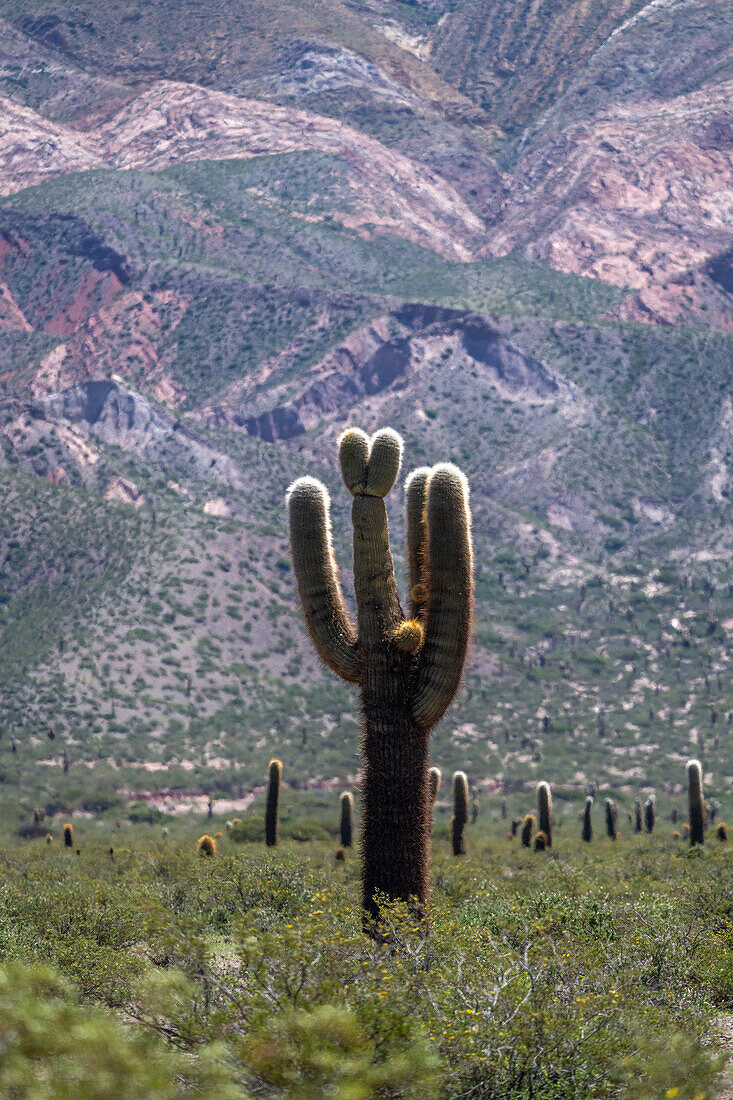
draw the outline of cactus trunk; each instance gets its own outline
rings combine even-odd
[[[279,805],[280,783],[282,772],[282,763],[274,758],[269,764],[269,777],[267,793],[265,821],[265,837],[267,846],[277,846],[278,842],[279,822]]]
[[[702,782],[702,769],[698,760],[690,760],[687,765],[689,811],[690,841],[691,845],[704,843],[704,806]]]
[[[340,841],[343,848],[351,847],[353,842],[353,796],[348,792],[344,792],[340,798]]]
[[[452,852],[454,856],[465,854],[464,828],[468,819],[468,811],[469,797],[467,777],[464,772],[458,771],[453,775],[453,815],[451,825]]]
[[[552,847],[552,799],[550,785],[545,781],[538,783],[537,790],[538,815],[539,831],[543,833],[545,842],[544,847]]]
[[[362,860],[362,900],[365,911],[375,920],[379,915],[379,904],[374,895],[407,902],[416,899],[421,904],[426,900],[429,887],[431,833],[427,741],[407,715],[382,712],[373,720],[367,718],[363,744],[364,766],[362,780],[360,853]]]

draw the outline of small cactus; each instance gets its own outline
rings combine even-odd
[[[681,834],[678,830],[674,830],[672,836],[674,840],[680,840],[681,838]]]
[[[521,836],[522,845],[528,849],[531,845],[531,839],[535,824],[535,817],[531,814],[527,814],[523,821]]]
[[[464,828],[468,820],[469,806],[469,796],[467,776],[463,771],[455,771],[453,778],[453,814],[451,824],[451,834],[453,856],[465,854]]]
[[[605,808],[606,829],[608,837],[615,841],[617,838],[617,808],[613,799],[606,799],[604,804]]]
[[[280,760],[274,758],[269,765],[269,776],[267,793],[265,823],[266,846],[277,846],[278,842],[279,816],[279,804],[280,784],[282,773],[282,764]]]
[[[684,822],[682,826],[682,838],[687,841],[690,837],[690,827],[689,823]]]
[[[63,826],[64,843],[66,847],[72,848],[74,841],[74,834],[73,825],[70,823],[65,823]]]
[[[351,792],[343,792],[340,798],[340,835],[341,847],[345,849],[351,847],[353,842],[353,811],[354,801]]]
[[[539,830],[535,836],[534,841],[534,851],[543,851],[550,846],[549,838],[543,830]]]
[[[431,767],[429,770],[429,793],[431,805],[434,805],[440,790],[442,777],[440,768],[436,767]]]
[[[728,838],[727,835],[727,827],[724,822],[720,822],[717,826],[716,831],[716,835],[718,840],[722,842],[726,842]]]
[[[593,833],[592,824],[592,810],[594,799],[589,795],[586,799],[585,807],[583,813],[582,841],[591,842]]]
[[[543,781],[538,784],[537,789],[537,798],[539,830],[544,835],[544,843],[543,847],[552,847],[552,801],[551,790],[549,784]]]
[[[637,797],[634,804],[634,833],[640,833],[643,831],[643,821],[641,800]]]
[[[197,848],[199,855],[206,857],[213,857],[216,852],[216,842],[215,838],[207,834],[202,835],[197,842]]]
[[[649,834],[653,833],[656,817],[656,797],[654,794],[650,794],[644,806],[644,819],[646,831]]]
[[[53,836],[49,833],[47,833],[45,837],[45,841],[49,845],[53,843]]]
[[[690,760],[687,765],[688,793],[690,828],[690,845],[704,844],[704,809],[702,781],[702,771],[700,762],[696,760]]]
[[[345,862],[345,851],[343,847],[339,847],[334,853],[334,857],[335,861],[340,862]]]
[[[511,831],[510,835],[513,837],[516,836],[520,825],[522,824],[522,818],[517,817],[511,820]]]

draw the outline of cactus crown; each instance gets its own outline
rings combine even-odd
[[[358,628],[351,622],[342,597],[332,545],[328,494],[323,484],[307,476],[294,482],[287,494],[294,572],[309,633],[322,660],[345,680],[365,686],[370,653],[390,648],[412,674],[411,711],[415,725],[427,731],[442,717],[458,687],[469,641],[473,596],[473,565],[467,480],[457,467],[447,464],[415,470],[406,480],[407,556],[410,596],[408,614],[403,613],[397,594],[383,500],[400,473],[403,445],[399,434],[386,428],[369,437],[358,428],[349,428],[339,438],[339,458],[344,481],[353,498],[354,544],[354,575],[358,612]]]
[[[434,803],[440,790],[442,776],[440,768],[434,766],[429,769],[429,781],[430,797],[431,803]]]

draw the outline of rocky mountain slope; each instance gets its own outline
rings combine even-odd
[[[349,519],[335,464],[335,440],[345,424],[393,425],[405,434],[409,466],[449,458],[464,466],[473,486],[478,582],[475,646],[457,709],[435,738],[438,763],[471,768],[476,780],[522,784],[540,773],[571,784],[674,784],[685,753],[701,753],[721,790],[733,781],[727,724],[733,713],[730,678],[733,427],[733,180],[731,26],[723,0],[452,3],[448,0],[219,4],[215,11],[177,0],[151,6],[0,0],[0,728],[0,778],[40,800],[66,784],[69,806],[83,803],[86,791],[246,790],[257,781],[275,742],[298,775],[319,782],[354,771],[357,728],[348,692],[318,669],[297,616],[283,526],[283,488],[302,471],[322,476],[333,490],[337,542],[348,589]],[[401,507],[390,502],[400,569]]]

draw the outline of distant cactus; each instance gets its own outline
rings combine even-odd
[[[351,792],[343,792],[340,798],[340,839],[342,848],[348,848],[352,846],[353,840],[353,811],[354,801]]]
[[[169,831],[168,827],[163,827],[162,832],[162,838],[165,839],[169,836]]]
[[[520,825],[522,824],[522,818],[518,817],[511,820],[511,835],[516,836]]]
[[[521,842],[524,847],[529,848],[531,845],[532,834],[535,826],[535,817],[531,814],[527,814],[523,821],[521,836]]]
[[[634,833],[640,833],[643,831],[643,822],[641,800],[636,797],[634,805]]]
[[[213,857],[216,852],[216,842],[215,838],[207,834],[205,834],[198,839],[197,848],[199,855],[207,857]]]
[[[547,782],[541,781],[537,787],[537,799],[539,831],[544,834],[545,842],[544,846],[548,848],[552,846],[552,799],[550,786]]]
[[[586,799],[585,807],[583,813],[583,820],[582,837],[583,841],[588,842],[592,840],[593,833],[592,824],[592,810],[594,799],[589,795]]]
[[[214,837],[217,841],[218,840],[223,838],[223,834],[221,830],[214,832]]]
[[[429,794],[431,806],[434,805],[440,790],[442,777],[440,768],[436,767],[431,767],[429,770]]]
[[[683,823],[682,828],[682,838],[687,841],[690,837],[690,827],[689,823]]]
[[[69,848],[73,847],[74,839],[74,831],[72,823],[65,823],[63,826],[64,845]]]
[[[534,841],[534,847],[535,851],[543,851],[550,846],[549,843],[549,839],[547,835],[543,830],[539,830],[535,836]]]
[[[47,844],[52,844],[54,839],[52,835],[48,832],[45,837],[45,840]]]
[[[690,760],[687,765],[688,792],[690,835],[690,845],[704,844],[704,814],[702,769],[699,760]]]
[[[341,862],[345,861],[345,851],[343,847],[339,847],[334,854],[334,858],[337,862]]]
[[[265,822],[265,837],[267,846],[277,846],[278,842],[279,820],[279,805],[280,785],[282,773],[282,764],[280,760],[274,758],[269,765],[269,775],[267,792]]]
[[[680,840],[681,838],[681,834],[678,830],[674,830],[672,836],[674,840]]]
[[[480,802],[478,789],[474,788],[471,801],[471,823],[475,824],[478,818],[480,811]]]
[[[605,808],[606,829],[608,837],[613,840],[617,840],[617,808],[613,799],[606,799],[604,804]]]
[[[467,777],[463,771],[455,771],[453,778],[453,814],[451,824],[451,834],[453,856],[465,854],[464,828],[468,820],[469,806],[469,794]]]
[[[644,806],[644,817],[646,832],[649,834],[653,833],[656,819],[656,795],[650,794]]]
[[[726,842],[728,838],[727,833],[727,827],[724,822],[720,822],[717,826],[716,831],[716,835],[718,840],[722,842]]]
[[[341,473],[353,497],[354,577],[359,629],[350,622],[338,581],[331,537],[328,494],[324,486],[310,477],[297,480],[287,493],[294,574],[308,630],[321,660],[344,679],[359,686],[364,726],[362,741],[362,903],[371,918],[380,916],[375,894],[399,900],[425,902],[429,891],[430,831],[429,734],[449,706],[458,688],[468,647],[473,601],[473,565],[467,483],[461,472],[449,464],[416,470],[406,481],[407,555],[410,598],[406,612],[401,609],[395,582],[384,500],[399,474],[403,440],[389,428],[370,437],[356,428],[344,431],[339,442]]]
[[[35,808],[33,812],[33,816],[34,824],[38,825],[42,823],[45,819],[45,812],[39,808]]]

